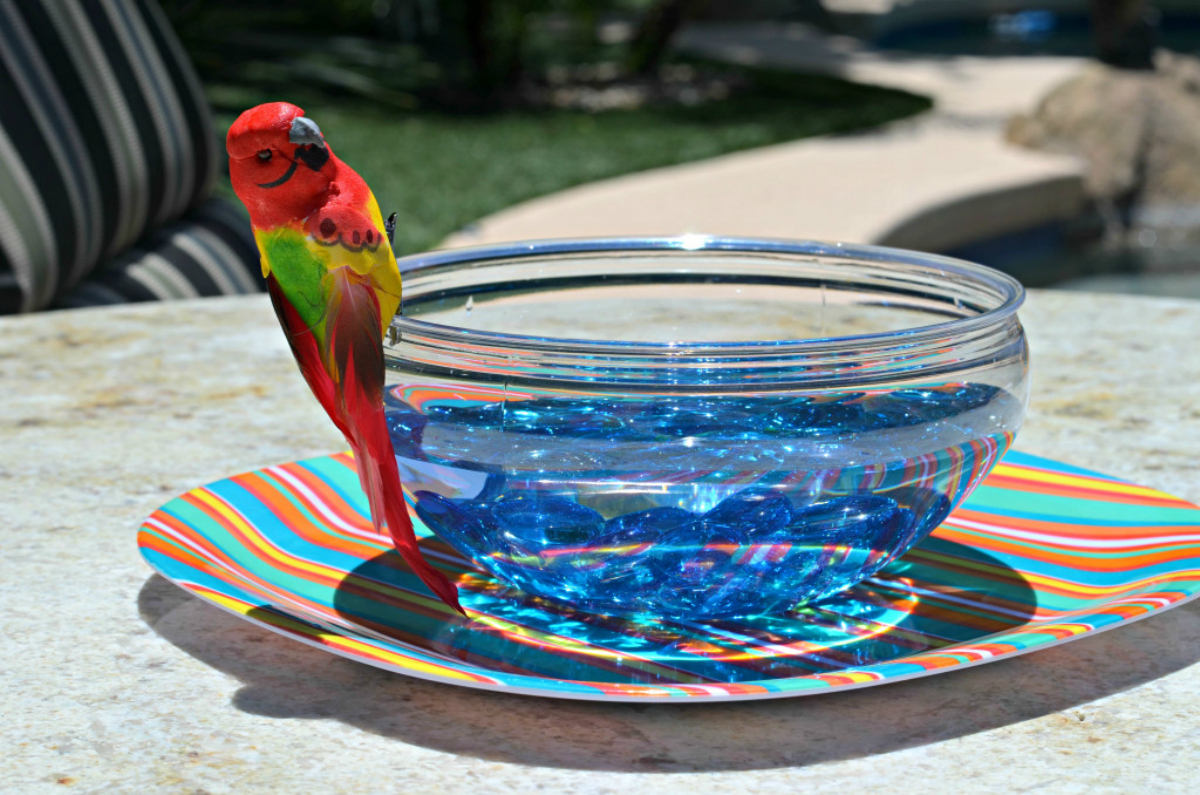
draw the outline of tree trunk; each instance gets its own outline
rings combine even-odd
[[[1091,0],[1092,21],[1097,58],[1105,63],[1122,69],[1153,70],[1154,30],[1148,16],[1146,0]]]
[[[480,90],[489,87],[493,79],[492,53],[490,31],[493,13],[492,0],[466,0],[464,12],[464,25],[472,71],[473,81]]]
[[[637,75],[650,75],[656,70],[667,53],[671,40],[686,20],[698,7],[702,0],[657,0],[642,16],[630,46],[630,70]]]

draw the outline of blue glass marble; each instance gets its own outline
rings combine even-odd
[[[620,434],[624,424],[619,418],[609,413],[597,410],[567,413],[560,407],[555,411],[548,411],[540,405],[511,409],[504,415],[504,429],[511,432],[582,439],[589,438],[606,438]]]
[[[444,540],[504,581],[531,594],[595,613],[689,619],[775,614],[829,596],[873,574],[920,541],[941,522],[1008,443],[1008,437],[990,432],[998,417],[1019,416],[1021,404],[1008,393],[988,385],[953,385],[878,393],[850,392],[809,395],[717,396],[549,396],[488,403],[439,398],[417,408],[389,394],[388,426],[423,521]]]
[[[752,488],[741,492],[723,501],[702,517],[706,529],[729,528],[744,533],[752,538],[770,534],[790,524],[792,517],[792,508],[787,498],[777,491]]]
[[[618,516],[608,521],[603,535],[597,539],[597,544],[613,549],[623,547],[654,543],[665,534],[695,521],[695,515],[685,510],[669,507],[660,507],[630,513]]]
[[[552,547],[585,545],[603,531],[604,519],[598,512],[563,497],[547,496],[525,496],[504,498],[493,505],[491,511],[502,537],[517,549],[533,555]]]
[[[661,573],[646,562],[662,548],[662,539],[675,530],[695,523],[696,517],[690,512],[675,508],[662,507],[624,514],[608,521],[602,534],[593,540],[585,556],[592,561],[592,566],[580,566],[578,579],[590,581],[577,583],[583,591],[589,583],[597,597],[590,602],[608,612],[625,612],[662,587],[664,579]]]
[[[385,394],[385,419],[396,455],[417,460],[425,460],[425,455],[421,449],[422,433],[428,422],[426,416],[417,411],[411,406],[401,400],[390,391]]]
[[[477,548],[486,543],[494,532],[494,525],[488,513],[474,509],[473,505],[449,499],[433,492],[420,491],[415,494],[416,502],[416,511],[421,520],[447,542],[458,548]]]

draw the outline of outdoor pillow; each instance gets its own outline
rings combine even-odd
[[[98,267],[91,277],[57,300],[51,308],[70,308],[141,301],[166,300],[261,292],[265,290],[258,251],[250,228],[241,210],[228,202],[213,198],[181,220],[164,226],[111,261]]]
[[[199,206],[210,193],[218,160],[217,144],[206,100],[188,59],[160,9],[150,0],[29,0],[0,3],[0,311],[32,311],[49,306],[109,260],[106,277],[164,245],[156,231]],[[211,267],[201,270],[223,287],[242,285],[239,278],[221,282]],[[157,292],[188,295],[189,289],[166,290],[167,278]],[[142,251],[120,256],[136,242]],[[194,289],[202,295],[209,285],[204,281]],[[202,272],[185,267],[179,274]]]

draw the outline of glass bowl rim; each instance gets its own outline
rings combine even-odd
[[[558,238],[511,241],[418,253],[397,259],[400,274],[453,264],[564,254],[679,251],[778,254],[860,260],[894,264],[911,269],[931,268],[962,277],[999,292],[1004,298],[999,305],[973,316],[884,332],[816,338],[738,341],[701,340],[655,341],[626,341],[563,337],[557,338],[477,330],[402,316],[403,300],[389,327],[402,336],[405,330],[432,334],[445,342],[457,336],[476,345],[490,342],[510,348],[537,350],[610,350],[616,353],[645,355],[711,351],[716,355],[760,351],[823,354],[857,351],[865,347],[911,345],[986,332],[1015,314],[1026,298],[1025,288],[1016,278],[990,267],[962,259],[894,247],[811,240],[686,234],[677,236]]]

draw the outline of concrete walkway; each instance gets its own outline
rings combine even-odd
[[[1079,58],[898,57],[870,51],[852,39],[825,36],[801,25],[749,24],[690,28],[679,41],[684,51],[740,63],[767,65],[838,75],[852,80],[895,87],[932,96],[937,106],[928,114],[861,134],[809,139],[601,181],[523,203],[486,218],[446,241],[451,246],[532,238],[693,233],[808,238],[880,243],[937,251],[1076,216],[1082,201],[1082,165],[1073,159],[1007,147],[1000,135],[1009,115],[1030,109],[1051,86],[1081,67]]]

